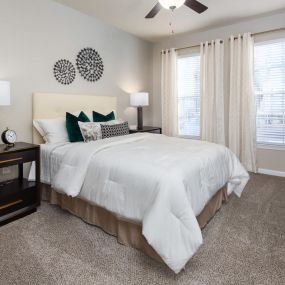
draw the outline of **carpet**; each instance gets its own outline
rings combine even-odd
[[[136,250],[117,243],[116,238],[108,235],[98,228],[87,224],[77,218],[55,206],[43,202],[37,213],[14,222],[0,228],[0,285],[19,284],[116,284],[183,284],[187,285],[246,284],[285,284],[285,178],[254,174],[240,199],[233,195],[206,227],[203,231],[204,243],[197,253],[190,261],[182,272],[176,275],[163,264],[158,263]]]

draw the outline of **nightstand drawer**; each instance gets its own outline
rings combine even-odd
[[[1,199],[0,202],[0,217],[1,217],[30,205],[36,205],[37,201],[37,195],[36,188],[34,187],[30,187],[32,188],[29,188],[19,192],[15,195],[14,195],[12,199],[7,197],[7,199]]]
[[[159,127],[145,126],[141,129],[131,129],[129,130],[130,134],[139,133],[149,133],[160,134],[162,133],[162,129]]]
[[[160,129],[156,129],[158,130],[154,130],[148,131],[148,133],[161,134],[161,133]]]
[[[6,148],[8,147],[6,145],[0,144],[0,169],[6,167],[17,165],[18,167],[18,177],[11,180],[0,181],[0,226],[8,223],[16,219],[23,217],[36,211],[37,207],[40,205],[41,197],[41,193],[39,188],[40,178],[40,146],[23,142],[17,142],[14,146]],[[36,175],[35,181],[28,181],[28,179],[24,177],[24,164],[35,161]]]
[[[28,162],[34,161],[36,158],[36,151],[23,151],[21,152],[14,153],[8,154],[2,154],[0,160],[0,168],[18,164]]]

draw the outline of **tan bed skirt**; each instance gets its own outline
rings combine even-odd
[[[61,208],[66,210],[88,223],[99,227],[109,234],[117,237],[118,242],[124,245],[133,247],[143,252],[158,261],[163,262],[159,255],[155,251],[147,242],[145,238],[142,234],[142,225],[131,222],[118,217],[114,214],[101,207],[93,205],[81,199],[69,197],[63,194],[61,194],[55,191],[48,185],[42,183],[42,199],[52,204],[59,205]],[[221,207],[223,202],[227,200],[227,194],[226,187],[224,187],[217,192],[205,207],[197,219],[201,228],[203,228]]]

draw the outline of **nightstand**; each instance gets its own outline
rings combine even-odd
[[[0,225],[3,225],[34,212],[40,204],[41,197],[40,192],[40,149],[39,145],[30,144],[28,143],[18,142],[12,147],[7,148],[5,145],[0,145],[0,169],[11,166],[16,165],[18,166],[18,176],[16,179],[0,182]],[[34,161],[36,164],[36,181],[29,181],[23,177],[23,164]]]
[[[141,132],[146,132],[160,134],[162,133],[162,129],[160,127],[144,126],[142,130],[134,129],[130,130],[130,134]]]

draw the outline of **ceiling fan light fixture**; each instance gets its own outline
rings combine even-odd
[[[160,5],[166,9],[168,9],[173,10],[181,7],[185,2],[185,0],[159,0]]]

